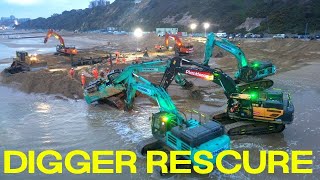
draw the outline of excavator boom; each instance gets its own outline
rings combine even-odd
[[[127,66],[124,70],[120,71],[121,70],[116,70],[108,74],[108,80],[104,79],[99,79],[90,83],[85,89],[84,94],[86,101],[90,104],[94,102],[109,99],[120,94],[123,94],[124,88],[125,90],[124,84],[128,84],[130,80],[134,80],[131,77],[133,73],[137,74],[142,73],[156,73],[160,72],[161,73],[165,72],[169,61],[159,60],[154,60],[152,61],[145,62],[138,64],[134,64]],[[185,87],[189,86],[188,82],[182,78],[178,77],[179,79],[183,79],[179,83],[180,86]],[[122,105],[116,105],[121,102],[118,99],[112,100],[118,103],[113,103],[117,108],[122,108]]]
[[[211,81],[217,84],[224,89],[224,94],[228,97],[233,93],[237,93],[237,87],[233,79],[222,71],[223,70],[217,69],[213,69],[207,66],[198,63],[191,60],[185,59],[178,57],[176,57],[172,59],[169,67],[167,68],[165,73],[161,81],[160,86],[166,89],[169,87],[174,78],[177,74],[184,74],[209,81]],[[182,64],[186,64],[196,66],[197,68],[182,66]]]
[[[238,63],[238,70],[235,75],[236,79],[247,83],[255,81],[260,80],[268,76],[275,74],[276,70],[276,68],[272,63],[265,61],[253,61],[250,65],[248,62],[243,51],[241,49],[225,39],[220,40],[216,39],[214,33],[209,33],[207,39],[207,41],[205,45],[205,53],[203,65],[208,66],[208,64],[213,53],[214,46],[217,46],[225,50],[233,55],[237,59]]]
[[[60,43],[61,44],[59,45],[64,47],[65,45],[64,40],[61,35],[60,35],[56,32],[52,30],[54,29],[49,29],[46,36],[44,40],[44,43],[47,43],[48,39],[51,39],[49,38],[53,35],[56,39],[58,39]]]

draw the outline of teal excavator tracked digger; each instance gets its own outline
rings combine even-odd
[[[216,39],[214,33],[209,33],[207,39],[205,46],[205,55],[203,65],[208,66],[211,57],[212,57],[214,46],[217,46],[225,50],[233,55],[237,59],[238,63],[238,70],[235,74],[235,77],[237,81],[241,81],[247,83],[259,80],[271,75],[275,74],[276,70],[276,68],[271,62],[265,61],[261,61],[257,60],[252,62],[253,63],[248,63],[244,53],[241,49],[225,39],[220,40]]]
[[[159,72],[164,73],[166,70],[169,61],[159,60],[150,61],[137,64],[133,64],[127,67],[123,70],[114,70],[107,75],[107,80],[101,78],[97,80],[90,82],[88,86],[84,89],[84,97],[88,104],[96,102],[105,102],[120,109],[124,108],[123,100],[125,96],[124,90],[126,89],[125,84],[128,84],[129,78],[133,73],[137,74],[142,73],[155,73]],[[185,80],[182,75],[179,74],[175,77],[176,83],[185,88],[190,88],[193,84]]]
[[[285,128],[285,124],[291,124],[293,120],[294,107],[288,94],[288,98],[284,98],[283,92],[280,90],[267,89],[273,85],[273,82],[268,80],[261,80],[243,84],[236,84],[232,78],[221,70],[216,68],[214,69],[187,59],[183,59],[179,57],[176,57],[171,60],[171,64],[166,71],[161,82],[160,86],[166,90],[173,80],[175,75],[180,74],[184,74],[210,81],[222,87],[228,100],[227,105],[226,112],[215,116],[214,119],[224,122],[226,131],[229,135],[262,134],[282,132]],[[182,66],[182,64],[196,66],[197,68]]]
[[[293,120],[294,107],[290,99],[285,99],[282,91],[278,90],[272,90],[268,89],[273,85],[273,81],[261,80],[249,83],[240,84],[236,84],[232,78],[221,70],[217,68],[213,69],[209,67],[189,60],[176,57],[168,61],[170,64],[165,61],[158,60],[129,66],[123,71],[117,70],[118,74],[115,79],[110,76],[108,81],[104,81],[100,84],[94,83],[85,89],[85,98],[88,103],[100,100],[114,98],[118,93],[124,98],[124,89],[128,88],[123,84],[127,84],[133,72],[145,72],[149,69],[149,72],[165,72],[161,81],[160,86],[166,90],[174,79],[181,86],[191,86],[192,83],[184,79],[182,75],[188,75],[210,81],[222,87],[228,100],[226,113],[218,114],[215,118],[226,123],[226,130],[229,135],[252,134],[260,134],[280,132],[284,130],[286,124],[290,124]],[[197,68],[182,66],[182,64],[196,66]],[[133,107],[126,107],[124,109],[130,109]],[[166,62],[165,64],[158,64],[161,62]],[[156,70],[155,67],[162,67]],[[156,63],[160,66],[155,66]],[[129,103],[130,106],[133,104]],[[108,75],[113,75],[112,73]]]
[[[241,84],[236,84],[234,80],[227,74],[218,68],[213,69],[209,67],[195,62],[191,60],[184,59],[176,57],[167,62],[159,60],[128,66],[124,71],[118,70],[117,78],[109,77],[109,81],[103,81],[98,85],[96,81],[87,87],[84,94],[88,103],[104,99],[110,100],[120,93],[123,98],[128,95],[123,91],[128,87],[124,86],[130,81],[131,73],[148,72],[165,72],[161,81],[160,86],[167,89],[171,82],[175,79],[178,84],[182,86],[192,86],[191,82],[184,79],[182,75],[188,75],[210,81],[222,87],[228,100],[227,105],[226,112],[215,116],[214,118],[221,121],[226,124],[226,130],[229,135],[252,134],[262,134],[280,132],[284,130],[286,124],[290,124],[293,120],[294,107],[289,97],[285,99],[282,91],[278,90],[273,90],[267,89],[273,85],[267,80],[261,80],[249,83]],[[131,110],[132,107],[124,107]],[[109,76],[114,76],[112,72]],[[188,66],[196,66],[196,68]],[[128,104],[132,106],[132,102]],[[129,97],[132,99],[135,97]]]
[[[162,150],[165,152],[169,152],[172,150],[176,150],[191,151],[191,156],[184,156],[181,158],[191,160],[192,165],[198,165],[195,161],[194,158],[195,153],[199,151],[208,151],[212,153],[214,158],[212,159],[205,159],[215,164],[217,155],[222,151],[230,149],[230,138],[225,134],[223,126],[219,123],[214,121],[203,123],[193,118],[189,119],[184,118],[178,110],[169,95],[163,88],[153,84],[147,80],[133,73],[131,77],[130,75],[126,84],[126,107],[132,107],[134,96],[135,98],[136,90],[150,97],[157,102],[160,112],[153,114],[151,118],[151,125],[153,138],[140,142],[137,148],[138,152],[143,155],[147,155],[147,151],[154,150]],[[166,165],[170,167],[170,162]],[[199,165],[201,167],[204,165]]]

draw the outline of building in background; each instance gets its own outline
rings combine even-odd
[[[92,0],[91,2],[90,0],[89,7],[90,8],[92,8],[102,6],[106,6],[110,5],[110,1],[102,0]]]
[[[3,25],[9,27],[14,27],[12,26],[17,25],[24,22],[31,20],[30,18],[16,18],[16,17],[12,15],[9,17],[1,17],[0,22],[0,26]]]
[[[159,36],[164,36],[166,33],[171,34],[177,34],[178,32],[178,28],[156,28],[156,34]]]

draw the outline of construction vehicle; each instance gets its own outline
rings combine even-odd
[[[188,75],[210,81],[218,85],[223,88],[225,94],[228,99],[226,112],[216,115],[215,118],[228,124],[226,127],[227,133],[231,135],[250,134],[257,134],[274,133],[283,131],[286,124],[292,123],[293,119],[294,107],[289,97],[285,99],[282,90],[268,90],[274,83],[265,79],[244,84],[238,84],[228,75],[221,70],[216,68],[214,69],[191,60],[184,59],[176,57],[167,62],[171,64],[158,63],[162,61],[152,61],[145,64],[141,64],[129,66],[123,71],[118,71],[116,77],[112,72],[109,81],[105,81],[101,84],[94,82],[85,89],[85,97],[88,103],[105,99],[115,98],[115,95],[120,94],[122,99],[124,96],[124,91],[127,87],[123,85],[129,81],[132,72],[165,72],[159,85],[166,90],[174,79],[181,87],[192,87],[193,84],[185,79],[182,75]],[[181,65],[195,66],[198,68],[182,66]],[[125,107],[125,109],[130,109],[133,107]]]
[[[169,47],[169,40],[170,38],[174,39],[175,43],[174,47],[175,55],[178,56],[188,55],[193,53],[194,51],[194,49],[193,45],[190,44],[184,45],[178,35],[170,34],[166,33],[165,36],[165,47],[168,51]],[[155,45],[156,51],[161,51],[163,48],[163,46],[159,45]]]
[[[46,36],[44,40],[44,43],[47,43],[48,39],[53,35],[55,38],[59,40],[60,44],[56,46],[56,54],[59,55],[72,55],[70,56],[76,55],[78,54],[78,50],[73,46],[67,47],[66,48],[64,40],[61,35],[60,35],[52,29],[49,29]]]
[[[123,99],[125,94],[124,92],[125,88],[124,84],[128,84],[128,82],[133,73],[139,74],[140,73],[150,73],[154,72],[155,73],[160,72],[164,73],[167,67],[168,61],[160,60],[153,60],[155,61],[150,61],[137,64],[133,64],[127,67],[123,70],[113,70],[107,75],[107,79],[103,79],[101,78],[97,80],[93,81],[86,87],[85,86],[84,95],[85,99],[88,104],[91,104],[95,102],[105,102],[120,109],[124,108]],[[193,84],[185,80],[180,74],[175,77],[177,83],[183,87],[190,88]]]
[[[183,59],[179,57],[176,57],[171,60],[171,64],[167,69],[161,81],[160,86],[166,90],[177,74],[184,74],[210,81],[211,81],[223,88],[225,94],[228,100],[227,105],[226,112],[214,116],[214,119],[221,121],[226,125],[226,131],[229,135],[262,134],[282,132],[285,128],[285,124],[291,124],[293,120],[294,107],[288,94],[288,98],[284,98],[283,92],[279,90],[268,89],[274,84],[268,80],[260,80],[245,84],[238,84],[228,75],[218,68],[213,69],[209,67],[187,59]],[[197,67],[197,68],[182,66],[183,64],[188,66],[192,65]]]
[[[161,87],[155,85],[140,76],[133,73],[125,85],[126,89],[126,107],[132,107],[134,97],[137,91],[150,97],[157,102],[160,112],[153,114],[151,120],[152,138],[145,141],[140,142],[136,150],[143,155],[147,155],[147,151],[156,150],[161,150],[168,153],[172,150],[191,151],[191,155],[181,157],[179,158],[191,160],[192,165],[199,165],[195,162],[194,157],[195,153],[199,151],[208,151],[212,153],[214,158],[205,160],[207,160],[215,165],[217,155],[222,151],[230,149],[230,140],[229,136],[225,135],[223,126],[219,123],[214,121],[203,123],[193,118],[188,119],[182,115],[182,113],[178,111],[172,100],[166,91]],[[171,163],[166,163],[169,168]],[[203,167],[203,164],[198,166]],[[160,172],[162,176],[161,169]]]
[[[24,51],[16,51],[16,58],[13,58],[13,62],[9,68],[6,68],[4,72],[8,74],[14,74],[22,72],[39,70],[42,69],[47,68],[47,62],[41,61],[39,60],[35,54],[29,55],[28,52]]]
[[[259,80],[276,73],[276,68],[271,62],[265,61],[260,61],[256,60],[249,64],[247,60],[243,51],[238,47],[227,40],[225,39],[220,40],[216,39],[214,33],[209,33],[207,39],[207,41],[205,45],[205,56],[203,64],[207,66],[211,57],[212,57],[214,46],[217,46],[221,48],[234,55],[238,62],[238,70],[235,74],[235,77],[237,81],[247,82],[246,83],[255,81]]]

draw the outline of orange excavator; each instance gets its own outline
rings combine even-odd
[[[175,55],[179,56],[192,54],[194,50],[193,45],[190,44],[184,45],[178,35],[170,34],[166,33],[165,36],[165,45],[166,49],[169,49],[169,39],[171,38],[175,40],[174,51],[175,51]],[[161,51],[163,48],[163,46],[157,45],[155,47],[157,51]]]
[[[66,47],[64,41],[64,40],[61,35],[60,35],[52,29],[49,29],[47,34],[44,40],[44,43],[47,43],[48,39],[53,35],[54,37],[60,41],[60,44],[56,46],[56,48],[57,54],[70,55],[75,55],[79,52],[78,51],[75,47]]]

